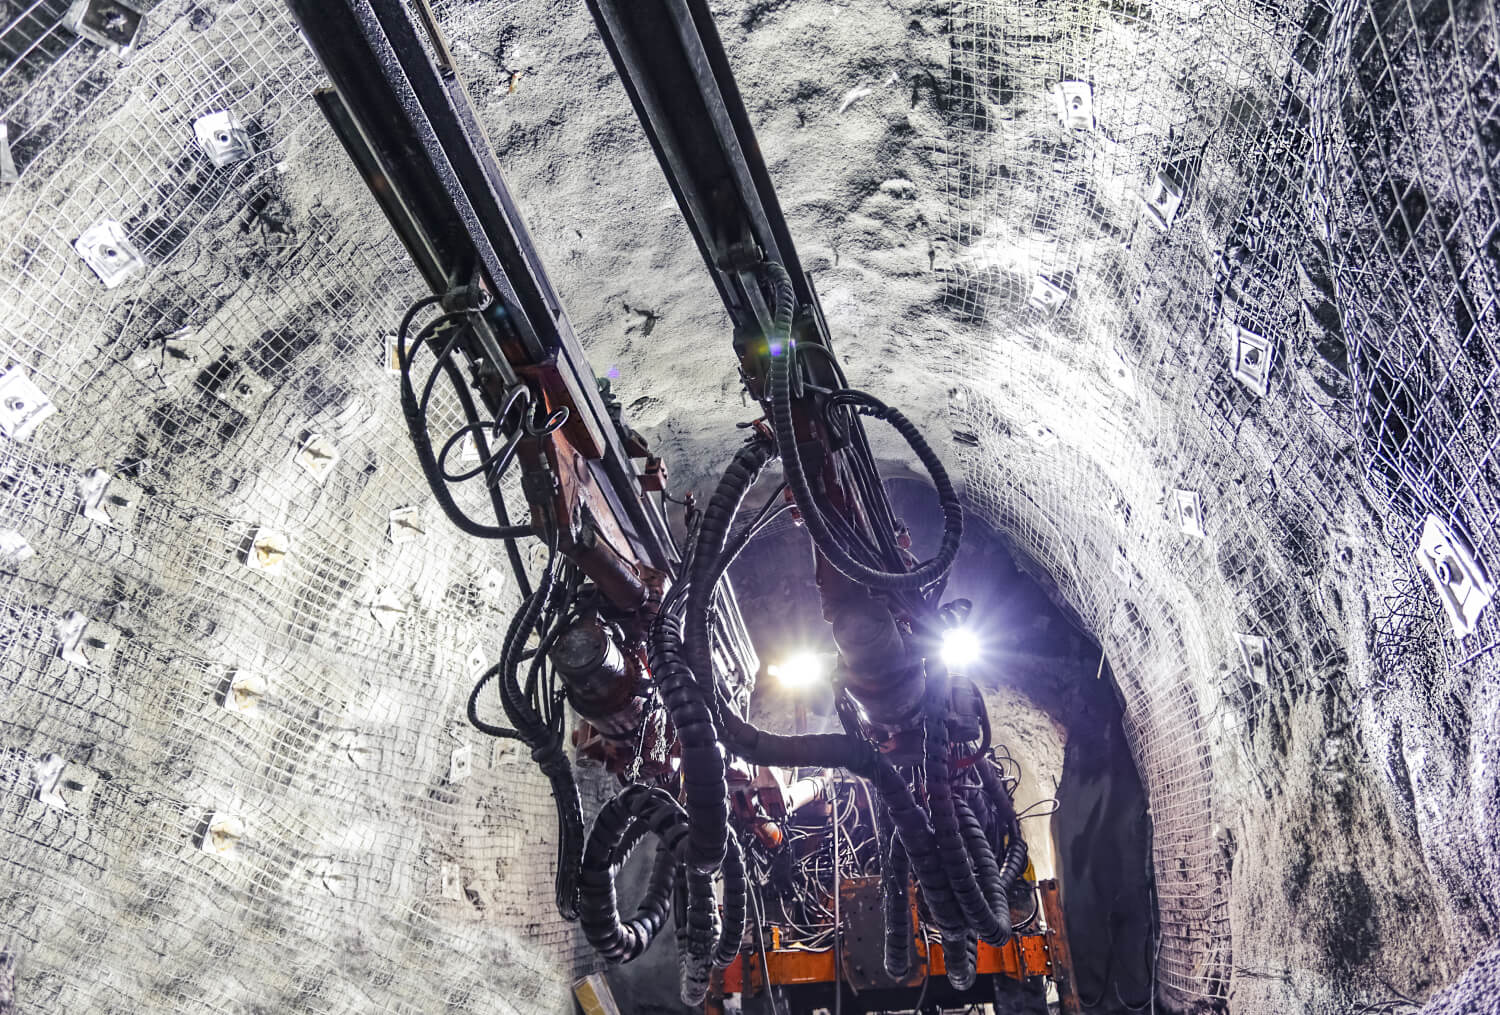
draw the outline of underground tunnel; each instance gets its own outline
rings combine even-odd
[[[1500,1012],[1500,683],[1496,680],[1500,377],[1500,13],[1475,0],[0,0],[0,1014],[93,1012],[1084,1013],[1398,1015]]]

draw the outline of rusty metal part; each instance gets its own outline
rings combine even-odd
[[[638,729],[647,708],[648,699],[639,658],[621,649],[621,631],[594,615],[577,618],[558,636],[549,653],[549,659],[563,681],[571,706],[603,734],[616,738],[633,735]]]
[[[717,995],[758,995],[766,989],[766,981],[783,987],[834,983],[840,978],[856,991],[920,990],[925,978],[939,979],[947,974],[943,945],[914,932],[911,974],[900,981],[885,975],[880,877],[847,878],[839,888],[844,931],[838,955],[831,949],[812,951],[782,947],[781,927],[770,927],[770,946],[763,965],[760,954],[752,952],[739,956],[714,984]],[[1046,976],[1057,983],[1062,1015],[1082,1015],[1063,923],[1060,888],[1054,879],[1036,885],[1046,924],[1045,932],[1014,936],[1002,946],[978,944],[976,972],[980,975],[1002,976],[1018,982]],[[915,932],[919,925],[915,885],[909,885],[908,907]]]
[[[538,439],[523,439],[517,447],[517,457],[523,469],[523,486],[537,531],[543,531],[552,519],[558,527],[558,550],[575,562],[619,611],[632,612],[642,608],[650,597],[645,572],[618,520],[617,511],[603,487],[594,477],[592,464],[598,457],[599,444],[590,428],[570,425],[577,415],[570,392],[562,386],[555,364],[517,368],[517,374],[536,381],[541,393],[540,415],[546,416],[560,408],[569,408],[568,420],[557,430]]]
[[[1071,953],[1066,931],[1061,887],[1055,879],[1047,879],[1038,884],[1043,915],[1045,920],[1047,948],[1051,954],[1054,968],[1052,975],[1058,989],[1060,1009],[1060,1015],[1082,1015],[1083,1010],[1071,961]]]
[[[579,756],[601,764],[609,774],[622,775],[630,773],[638,757],[640,765],[637,775],[642,779],[653,779],[671,774],[676,759],[674,739],[670,732],[664,709],[656,708],[646,714],[637,738],[623,738],[607,736],[583,719],[572,733],[572,741]]]
[[[641,478],[642,489],[647,492],[665,492],[668,484],[668,469],[665,462],[661,458],[651,455],[647,460],[646,468]]]
[[[827,776],[812,776],[786,784],[781,768],[754,766],[736,758],[729,765],[727,779],[730,790],[731,806],[736,817],[750,826],[752,831],[768,850],[780,849],[786,839],[783,824],[787,818],[825,795],[828,783]],[[816,847],[817,841],[810,838],[804,845]]]

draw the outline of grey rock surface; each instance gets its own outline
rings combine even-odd
[[[1500,563],[1494,364],[1500,361],[1496,181],[1497,14],[1493,4],[1338,3],[725,0],[712,4],[766,159],[853,383],[898,404],[938,442],[969,504],[1110,660],[1155,832],[1153,862],[1165,942],[1156,963],[1162,1008],[1254,1013],[1496,1010],[1492,952],[1499,913],[1497,609],[1458,634],[1417,554],[1431,517],[1493,573]],[[0,945],[19,1011],[563,1011],[571,978],[595,965],[575,930],[549,910],[554,830],[546,787],[525,759],[483,742],[460,722],[473,649],[493,656],[516,591],[492,580],[500,560],[436,521],[415,545],[389,540],[390,511],[428,503],[384,366],[385,336],[422,287],[308,97],[320,75],[279,3],[160,0],[125,60],[61,28],[62,0],[0,0],[0,109],[20,178],[0,185],[0,352],[58,405],[29,440],[0,440],[0,525],[36,552],[6,563],[0,653]],[[723,313],[580,0],[450,0],[435,5],[508,178],[597,371],[611,375],[634,423],[672,462],[676,489],[707,489],[754,411],[741,403]],[[107,290],[72,243],[104,219],[116,221],[145,260],[143,273]],[[254,157],[217,170],[195,148],[192,120],[228,106],[247,124]],[[1044,730],[1065,700],[1018,702],[995,689],[996,712],[1024,718],[1038,758],[1062,749]],[[98,466],[120,498],[108,527],[80,515],[79,479]],[[289,534],[292,550],[276,575],[245,566],[244,548],[264,528]],[[58,657],[56,625],[75,609],[90,619],[87,665]],[[70,764],[61,809],[39,798],[34,772],[53,753]],[[311,433],[331,438],[341,457],[324,481],[296,463]],[[1088,84],[1093,117],[1068,127],[1054,92],[1063,81]],[[263,702],[244,714],[219,703],[241,671],[265,679]],[[225,855],[201,848],[215,814],[241,818],[245,834]],[[880,429],[876,452],[899,471],[909,456]],[[1184,522],[1178,493],[1198,495],[1196,525]],[[459,749],[473,751],[469,777],[452,779]]]

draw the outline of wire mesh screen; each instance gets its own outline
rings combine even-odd
[[[7,577],[0,600],[0,970],[30,1011],[556,1010],[588,955],[551,906],[553,815],[546,787],[526,757],[479,742],[458,719],[477,660],[492,660],[516,597],[497,558],[436,519],[408,449],[388,359],[387,332],[422,288],[308,97],[318,73],[279,2],[156,3],[128,59],[68,26],[64,0],[0,0],[0,410],[0,548]],[[1464,743],[1475,685],[1494,675],[1495,609],[1476,609],[1454,574],[1498,559],[1495,495],[1498,21],[1490,3],[957,0],[949,5],[944,176],[951,241],[940,285],[963,365],[947,413],[971,501],[1048,575],[1104,644],[1128,706],[1127,732],[1151,797],[1162,930],[1158,978],[1174,1007],[1222,1006],[1240,969],[1263,963],[1238,932],[1258,916],[1230,878],[1230,811],[1273,786],[1287,763],[1291,703],[1311,698],[1339,717],[1377,706],[1422,735]],[[1495,847],[1469,815],[1465,780],[1431,778],[1407,818],[1436,879],[1488,926],[1500,917],[1478,883]],[[231,111],[249,157],[215,165],[194,124]],[[1418,564],[1429,530],[1464,551]],[[1282,876],[1238,861],[1235,879]]]
[[[1466,682],[1489,668],[1496,628],[1492,610],[1456,638],[1437,634],[1438,600],[1415,560],[1429,515],[1482,565],[1496,561],[1494,492],[1497,234],[1495,9],[1483,4],[1031,3],[975,0],[952,7],[948,195],[953,256],[945,291],[979,378],[952,389],[949,414],[975,501],[1035,559],[1104,642],[1127,700],[1131,740],[1151,798],[1162,925],[1159,981],[1181,1005],[1222,1003],[1230,994],[1235,913],[1227,853],[1215,839],[1238,794],[1268,784],[1286,736],[1281,699],[1310,692],[1352,716],[1362,689],[1436,684],[1462,702]],[[1365,567],[1389,589],[1374,653],[1336,587],[1350,567]],[[1355,506],[1327,491],[1350,487],[1371,492]],[[1411,700],[1417,715],[1437,720],[1431,699]],[[1473,833],[1423,830],[1431,842]]]
[[[128,62],[63,25],[68,2],[0,3],[0,106],[19,179],[0,188],[0,347],[8,370],[7,407],[56,404],[27,437],[0,441],[0,528],[9,574],[0,597],[0,948],[24,1011],[299,1011],[562,1011],[587,949],[551,904],[555,822],[549,791],[526,755],[479,739],[460,718],[476,666],[490,663],[517,596],[502,559],[439,519],[411,455],[387,358],[387,335],[422,285],[359,188],[311,99],[317,68],[280,3],[157,4]],[[250,157],[219,167],[195,136],[195,120],[228,110],[238,119]],[[105,261],[97,272],[74,244],[107,221]]]

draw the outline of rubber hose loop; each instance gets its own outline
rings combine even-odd
[[[943,578],[956,558],[963,531],[963,506],[939,458],[912,423],[894,409],[885,409],[890,423],[901,434],[933,479],[944,517],[944,530],[938,554],[911,572],[887,572],[857,561],[831,532],[812,491],[801,460],[792,408],[791,385],[794,354],[790,331],[795,292],[785,268],[774,262],[765,262],[765,269],[772,279],[776,295],[775,329],[769,340],[772,351],[769,382],[772,426],[788,483],[808,531],[820,552],[838,571],[853,581],[884,591],[906,591],[924,588]]]
[[[444,513],[455,526],[467,534],[479,538],[511,539],[531,534],[529,527],[519,531],[514,526],[489,526],[474,521],[458,507],[449,490],[427,432],[425,418],[421,411],[408,373],[403,371],[400,387],[400,396],[409,436],[417,453],[419,465],[435,499]],[[456,368],[446,359],[441,363],[452,381],[466,415],[470,420],[477,419],[477,410]],[[429,329],[455,315],[446,315],[427,325]]]
[[[589,943],[610,963],[630,962],[646,950],[665,921],[678,866],[676,852],[685,830],[686,816],[675,800],[663,790],[636,785],[625,789],[601,808],[587,841],[579,887],[580,925]],[[649,832],[660,840],[648,889],[630,922],[621,922],[615,886],[616,875],[634,847]]]
[[[562,750],[561,742],[523,696],[516,680],[520,648],[526,633],[533,628],[547,599],[552,593],[555,580],[555,546],[549,545],[549,556],[540,585],[515,614],[507,630],[500,661],[476,683],[468,702],[468,718],[482,733],[498,729],[480,719],[477,713],[478,696],[491,680],[498,678],[502,704],[517,737],[527,744],[549,782],[557,811],[559,827],[558,864],[555,886],[558,911],[567,921],[577,918],[577,878],[582,860],[584,837],[581,800],[567,755]]]

